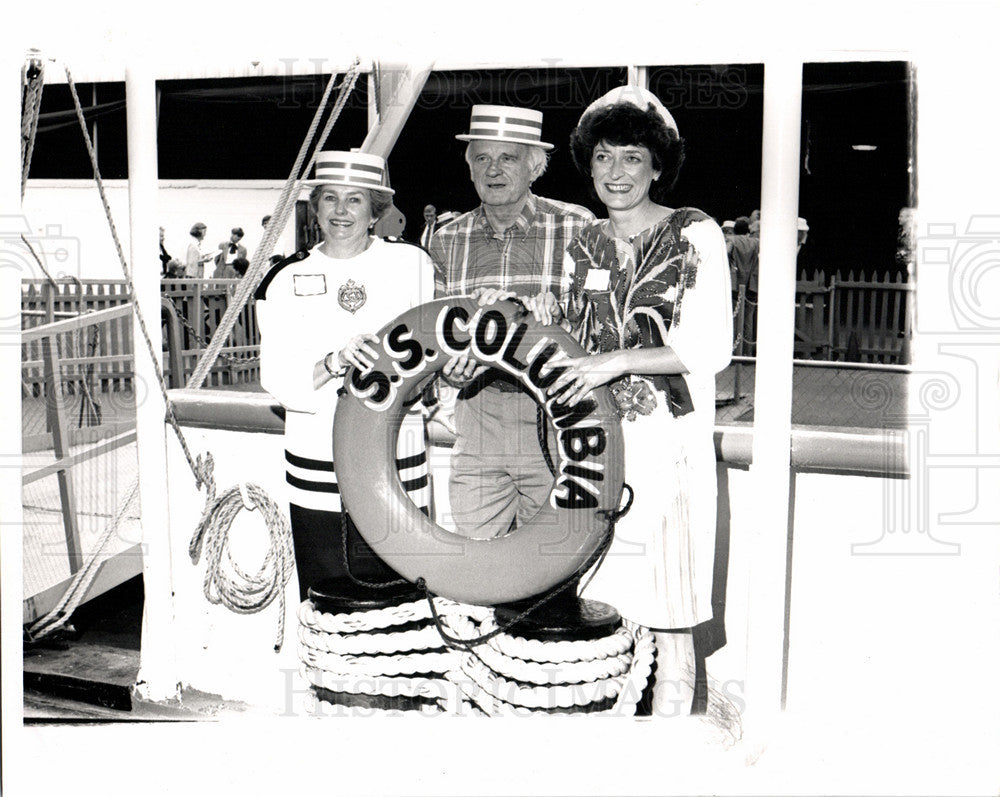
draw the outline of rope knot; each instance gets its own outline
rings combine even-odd
[[[628,497],[624,507],[608,510],[598,510],[597,514],[613,525],[628,513],[632,505],[634,498],[634,492],[632,488],[628,483],[624,483],[623,488],[628,491]]]
[[[203,485],[209,485],[209,491],[210,497],[214,492],[214,459],[210,451],[203,455],[199,454],[196,459],[195,468],[196,489],[200,490]]]

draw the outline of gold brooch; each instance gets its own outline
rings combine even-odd
[[[350,278],[348,282],[340,287],[338,293],[338,301],[341,307],[353,314],[361,307],[365,304],[367,296],[364,285],[358,285]]]

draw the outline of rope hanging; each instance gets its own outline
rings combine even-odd
[[[196,481],[196,489],[207,485],[206,504],[198,527],[188,549],[196,563],[204,542],[210,555],[205,584],[206,596],[213,603],[222,603],[236,613],[255,613],[267,607],[277,594],[281,607],[275,651],[280,650],[283,641],[284,621],[284,589],[294,568],[294,555],[290,530],[282,513],[261,488],[249,484],[250,495],[245,498],[241,488],[232,488],[217,499],[215,494],[214,469],[211,454],[194,459],[175,415],[158,355],[155,351],[141,309],[136,301],[132,273],[124,254],[101,177],[95,152],[72,75],[67,65],[65,72],[101,199],[137,321],[155,372],[165,406],[166,420],[173,430]],[[268,526],[270,546],[263,564],[255,575],[249,575],[228,559],[241,584],[224,572],[221,563],[223,551],[228,554],[227,532],[239,508],[233,502],[238,495],[242,506],[261,509]],[[276,214],[265,233],[264,241],[254,259],[253,281],[244,279],[222,322],[229,324],[222,334],[216,334],[220,346],[261,275],[266,253],[272,251],[279,231],[285,224],[292,205],[290,201],[297,174],[334,86],[335,76],[330,81],[281,198]],[[350,79],[342,86],[335,113],[323,131],[323,142],[328,135],[356,80],[359,61],[355,60],[350,72]],[[71,609],[60,614],[56,627],[67,621]],[[82,570],[90,570],[96,561],[96,554]],[[203,357],[204,372],[214,358]],[[312,167],[315,154],[306,168]]]
[[[40,58],[31,57],[22,69],[22,77],[23,89],[22,93],[21,152],[22,173],[21,178],[21,200],[24,198],[37,130],[39,118],[42,93],[44,85],[44,64]]]
[[[23,234],[21,234],[20,238],[27,248],[35,260],[40,269],[52,286],[58,285],[56,281],[45,267],[44,263],[36,251],[27,237]]]
[[[24,199],[37,131],[44,80],[44,64],[42,59],[31,57],[22,69],[21,155],[22,170],[21,177],[21,199]],[[51,285],[55,285],[56,281],[46,268],[42,260],[26,236],[22,234],[20,238]]]
[[[82,601],[99,570],[99,558],[105,547],[117,530],[124,516],[126,510],[135,500],[138,494],[138,479],[131,487],[113,522],[106,528],[99,541],[95,552],[89,558],[85,564],[75,575],[64,595],[52,610],[34,623],[25,633],[26,641],[34,641],[49,635],[66,623]]]
[[[166,383],[158,353],[154,349],[143,315],[135,299],[135,292],[131,270],[126,260],[113,218],[98,165],[97,158],[82,110],[75,84],[68,66],[65,66],[65,72],[79,123],[94,173],[96,183],[125,280],[127,292],[132,300],[132,307],[155,372],[165,406],[167,421],[174,430],[186,459],[196,478],[198,490],[202,486],[203,480],[174,414],[173,406],[168,397]]]
[[[294,570],[294,553],[290,526],[285,516],[262,488],[253,483],[232,487],[216,498],[213,473],[214,463],[209,453],[203,469],[209,477],[206,505],[195,533],[189,545],[189,556],[196,565],[204,549],[206,556],[204,595],[210,603],[223,605],[238,614],[250,614],[258,612],[269,606],[277,596],[279,603],[278,627],[274,650],[279,652],[283,643],[285,608],[285,588]],[[229,546],[229,528],[242,508],[261,511],[269,534],[269,546],[262,563],[255,574],[247,574],[232,558]],[[240,580],[234,580],[229,573],[234,572]]]
[[[345,76],[335,105],[325,125],[312,155],[303,168],[303,163],[335,84],[336,75],[332,76],[327,86],[265,232],[261,246],[255,251],[251,264],[235,291],[207,349],[203,353],[187,384],[190,389],[200,388],[226,340],[242,309],[260,282],[279,233],[284,227],[294,205],[295,192],[302,177],[309,172],[346,103],[357,80],[360,61],[356,58]]]

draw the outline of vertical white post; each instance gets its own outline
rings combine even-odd
[[[376,98],[377,83],[376,82],[375,72],[378,67],[378,62],[373,61],[366,78],[367,82],[367,128],[369,132],[379,123],[378,103],[381,98]]]
[[[787,540],[789,525],[791,423],[796,245],[796,223],[798,211],[802,73],[800,60],[781,60],[765,62],[759,293],[753,461],[750,471],[757,500],[753,520],[754,538],[748,600],[748,649],[746,695],[748,720],[766,723],[782,708]]]
[[[168,519],[165,408],[155,372],[138,321],[134,318],[133,325],[135,380],[145,398],[136,408],[138,465],[144,552],[143,573],[145,595],[142,628],[140,671],[136,690],[146,700],[172,699],[178,695],[171,552]],[[156,111],[156,88],[153,73],[137,59],[126,71],[127,137],[129,176],[130,263],[135,291],[134,299],[142,312],[154,352],[161,352],[160,285],[158,258]]]
[[[0,375],[0,407],[4,407],[4,420],[0,427],[0,559],[3,565],[3,599],[0,603],[2,611],[2,666],[5,673],[14,674],[22,670],[21,636],[23,583],[22,554],[23,516],[21,498],[21,436],[22,430],[20,380],[13,375],[20,373],[20,313],[21,277],[32,276],[25,270],[26,263],[18,253],[24,249],[14,244],[20,233],[29,231],[21,213],[20,183],[21,175],[20,139],[21,69],[23,52],[9,46],[0,58],[0,193],[2,233],[0,237]],[[2,723],[4,736],[8,741],[22,738],[22,679],[18,677],[5,678],[2,693]]]
[[[648,67],[637,65],[627,65],[627,85],[632,86],[637,86],[643,88],[648,88]]]

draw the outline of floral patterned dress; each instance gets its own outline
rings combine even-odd
[[[625,477],[635,494],[630,512],[619,521],[608,555],[582,595],[614,605],[625,618],[652,628],[686,628],[710,619],[714,562],[717,484],[714,443],[715,375],[730,362],[733,338],[729,266],[721,228],[700,210],[683,208],[629,239],[612,238],[607,220],[589,225],[568,247],[566,256],[573,281],[568,317],[575,326],[579,339],[591,354],[622,349],[670,346],[686,367],[684,375],[628,375],[610,386],[619,404],[625,440]]]

